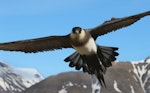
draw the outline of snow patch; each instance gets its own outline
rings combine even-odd
[[[101,87],[98,80],[97,82],[96,80],[95,84],[92,80],[92,93],[100,93]]]
[[[114,79],[114,88],[117,92],[122,93],[122,92],[118,87],[117,83]]]
[[[43,78],[44,80],[44,77],[34,69],[22,68],[17,68],[10,66],[7,64],[0,62],[0,85],[2,86],[0,86],[2,89],[3,90],[7,92],[7,91],[11,91],[11,93],[22,92],[20,91],[24,90],[34,84],[42,80]]]
[[[44,79],[44,77],[38,72],[37,71],[37,70],[30,68],[16,68],[14,69],[13,69],[15,73],[20,75],[25,79],[23,81],[26,86],[29,87],[34,84],[39,82],[40,81]]]
[[[2,88],[6,91],[7,91],[7,88],[4,82],[3,78],[0,77],[0,84]]]
[[[67,87],[72,87],[74,84],[72,82],[68,82],[70,83],[66,84]]]
[[[60,90],[59,89],[58,93],[68,93],[66,89],[64,88]]]
[[[141,60],[137,61],[131,61],[131,63],[143,63],[144,61],[145,60]]]
[[[82,87],[86,89],[88,87],[86,85],[82,85],[84,86]]]
[[[146,63],[150,63],[150,56],[146,58],[144,62]]]
[[[138,82],[138,80],[136,76],[134,75],[132,75],[136,82]]]
[[[130,85],[131,91],[131,93],[135,93],[133,86]]]
[[[85,84],[81,83],[82,84],[73,83],[70,81],[66,82],[68,83],[63,83],[65,84],[61,87],[63,88],[59,90],[58,93],[68,93],[67,90],[69,88],[74,86],[79,87],[86,89],[87,87]]]
[[[150,76],[148,76],[145,78],[146,79],[142,81],[142,79],[143,75],[147,73],[147,69],[146,69],[148,65],[149,64],[143,65],[140,67],[140,65],[135,66],[137,65],[134,63],[132,63],[133,69],[133,71],[135,74],[140,83],[142,90],[143,88],[144,93],[146,93],[144,86],[145,88],[145,84],[148,80],[148,79]]]

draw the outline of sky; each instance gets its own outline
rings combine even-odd
[[[103,23],[104,21],[109,20],[113,17],[119,17],[119,18],[148,11],[150,11],[150,0],[121,0],[123,1],[117,0],[60,0],[4,0],[0,0],[0,41],[1,43],[5,42],[36,38],[41,37],[55,35],[65,35],[71,32],[72,27],[79,26],[83,28],[92,28],[98,25]],[[147,16],[134,24],[130,26],[116,31],[100,37],[97,39],[96,43],[100,45],[106,46],[110,46],[119,47],[118,51],[120,55],[117,58],[117,60],[122,61],[131,61],[142,60],[149,56],[150,56],[150,42],[149,44],[150,36],[150,16]],[[16,52],[0,51],[0,60],[15,67],[32,68],[36,69],[45,77],[68,71],[75,71],[75,69],[68,66],[68,63],[64,63],[64,59],[76,50],[70,49],[63,49],[61,50],[51,51],[36,53],[27,54],[20,52]]]

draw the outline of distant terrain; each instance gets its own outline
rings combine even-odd
[[[53,76],[51,76],[27,89],[22,93],[150,93],[150,60],[149,56],[146,60],[138,62],[114,62],[112,67],[109,68],[105,76],[105,79],[107,87],[100,88],[102,87],[100,86],[99,85],[97,79],[93,76],[91,76],[82,72],[67,72],[63,73]]]
[[[19,93],[26,89],[27,88],[44,79],[44,77],[34,69],[30,68],[17,68],[10,66],[9,65],[2,62],[0,62],[0,93]]]
[[[4,63],[0,62],[0,93],[150,93],[150,57],[147,57],[146,59],[142,61],[132,62],[113,62],[113,66],[108,69],[106,74],[105,77],[106,84],[107,86],[102,88],[99,84],[95,76],[92,76],[86,73],[80,72],[67,72],[61,73],[57,75],[48,77],[49,78],[44,79],[44,77],[34,69],[16,68],[10,66]]]

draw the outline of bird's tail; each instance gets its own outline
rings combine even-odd
[[[69,65],[70,67],[74,67],[77,69],[75,70],[80,70],[82,67],[83,71],[84,72],[88,72],[88,73],[93,75],[94,73],[95,75],[98,79],[101,85],[105,85],[104,77],[103,75],[105,74],[107,67],[111,66],[112,64],[111,62],[117,59],[114,57],[118,55],[119,54],[115,51],[119,49],[114,47],[113,47],[97,46],[98,52],[97,50],[97,55],[91,55],[89,56],[85,55],[81,55],[77,52],[75,52],[64,60],[64,61],[69,62],[70,62]]]
[[[104,66],[106,68],[112,66],[112,62],[116,60],[116,56],[120,55],[116,52],[118,49],[117,47],[112,47],[102,46],[98,46],[98,50],[97,53],[100,60]]]
[[[69,65],[71,67],[75,67],[76,70],[80,70],[83,66],[84,63],[82,58],[80,54],[77,52],[75,52],[63,60],[66,62],[70,62]]]

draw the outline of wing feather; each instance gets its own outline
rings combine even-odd
[[[88,29],[89,32],[90,30],[90,32],[94,39],[95,39],[99,36],[103,35],[116,30],[130,25],[141,19],[141,18],[146,16],[149,15],[150,15],[150,11],[146,12],[130,16],[122,18],[112,18],[111,20],[107,21],[106,21],[102,24],[92,29]]]
[[[11,42],[5,43],[0,43],[0,50],[11,51],[19,51],[27,53],[32,53],[45,51],[59,49],[66,48],[70,48],[72,47],[69,40],[69,35],[65,35],[67,36],[52,36],[40,38],[35,39],[23,40]]]

